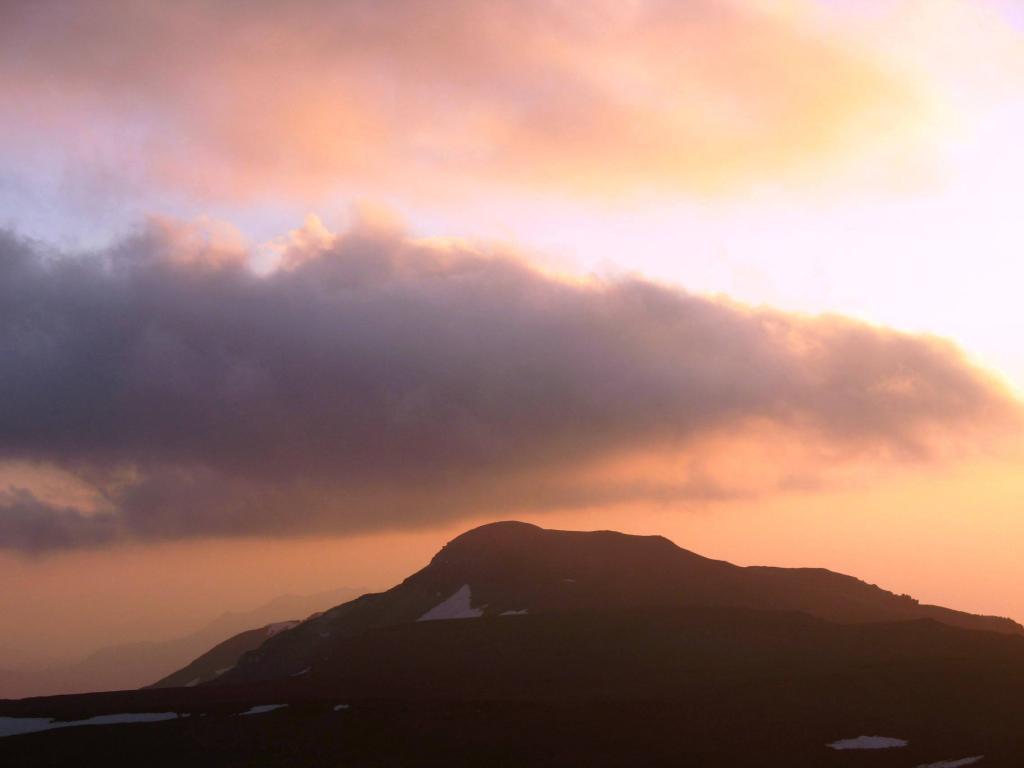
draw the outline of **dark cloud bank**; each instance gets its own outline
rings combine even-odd
[[[897,333],[838,318],[811,318],[734,306],[637,279],[574,283],[546,276],[513,257],[481,253],[467,246],[418,242],[395,232],[363,227],[289,257],[293,266],[260,277],[228,254],[204,251],[158,226],[101,254],[62,254],[7,233],[0,236],[0,460],[22,460],[61,467],[99,490],[104,500],[94,511],[65,508],[14,488],[0,494],[0,547],[28,551],[197,536],[341,532],[415,524],[520,505],[555,506],[717,492],[695,482],[597,487],[568,480],[578,468],[621,453],[697,448],[704,436],[772,423],[842,451],[879,450],[921,454],[935,434],[962,436],[1015,417],[1016,404],[946,342]]]

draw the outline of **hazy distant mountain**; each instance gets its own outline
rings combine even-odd
[[[0,698],[10,698],[90,691],[131,689],[150,684],[187,664],[217,644],[241,632],[273,623],[307,617],[362,591],[342,588],[312,595],[282,595],[252,610],[227,612],[200,629],[182,636],[162,641],[143,641],[103,648],[78,661],[46,664],[18,663],[0,659]]]
[[[242,655],[261,646],[266,640],[282,631],[292,628],[300,623],[297,619],[271,624],[237,634],[219,644],[193,661],[185,667],[149,686],[154,688],[181,687],[190,687],[214,680],[235,666]]]

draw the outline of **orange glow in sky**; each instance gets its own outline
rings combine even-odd
[[[1024,563],[1014,552],[1024,535],[1019,399],[1024,391],[1024,219],[1020,214],[1024,149],[1024,16],[1010,0],[793,0],[372,2],[261,4],[93,1],[4,4],[0,25],[0,230],[0,304],[16,269],[58,253],[92,267],[48,283],[31,264],[18,277],[44,297],[77,296],[98,324],[79,349],[26,333],[10,342],[23,370],[66,381],[62,361],[73,360],[85,405],[45,442],[0,406],[0,445],[0,584],[3,643],[69,657],[116,640],[162,637],[281,594],[349,586],[386,587],[426,561],[444,541],[475,522],[516,517],[544,525],[665,534],[684,547],[734,562],[831,567],[940,605],[1024,618]],[[108,323],[108,313],[165,312],[142,332]],[[66,394],[38,418],[39,435],[81,403]],[[198,418],[195,437],[159,419],[174,408]],[[315,428],[335,417],[358,438],[351,445]],[[39,546],[33,524],[43,508],[59,532]],[[345,314],[315,302],[331,289],[345,297]],[[331,355],[344,331],[355,373]],[[269,297],[292,309],[272,316],[250,311]],[[48,390],[25,375],[24,402]],[[116,423],[107,441],[89,442],[107,418]],[[311,431],[288,428],[295,402]],[[248,403],[285,405],[250,419]],[[94,533],[108,513],[120,527],[115,534]],[[422,439],[430,462],[405,455]],[[126,347],[103,346],[124,329]]]

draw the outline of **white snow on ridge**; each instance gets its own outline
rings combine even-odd
[[[467,584],[462,586],[459,590],[436,606],[422,615],[417,621],[475,618],[483,615],[483,608],[471,608],[471,587]]]
[[[285,621],[268,625],[266,629],[266,636],[269,638],[285,630],[291,629],[301,623],[297,621]]]
[[[240,716],[259,714],[270,712],[287,706],[287,704],[271,704],[267,705],[260,705],[254,706],[243,712],[239,713]]]
[[[148,722],[154,722],[178,718],[177,714],[173,712],[163,712],[159,713],[124,713],[96,716],[85,719],[70,721],[56,721],[52,718],[12,717],[0,717],[0,738],[8,736],[37,732],[61,728],[94,725],[122,724]]]
[[[501,616],[520,615],[525,615],[528,613],[528,609],[523,609],[521,610],[508,610],[504,611],[500,614]]]
[[[973,765],[981,761],[984,757],[984,754],[979,756],[969,757],[956,760],[946,760],[919,766],[917,768],[962,768],[965,766]]]
[[[162,712],[160,713],[124,713],[108,715],[95,716],[87,719],[76,721],[71,721],[66,725],[96,725],[119,724],[146,722],[154,722],[178,718],[178,714],[174,712]]]
[[[856,738],[840,740],[827,745],[830,749],[839,750],[886,749],[891,748],[899,748],[907,746],[909,742],[905,740],[895,738],[876,736],[860,736]]]
[[[66,725],[65,723],[56,723],[50,718],[16,717],[0,717],[0,738],[9,736],[48,730],[54,728]]]

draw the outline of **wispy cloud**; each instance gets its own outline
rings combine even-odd
[[[803,22],[809,15],[774,13],[756,4],[723,0],[572,3],[492,0],[425,2],[419,0],[267,3],[76,1],[6,2],[0,18],[0,100],[7,146],[52,159],[55,151],[73,172],[100,174],[98,183],[151,184],[206,198],[298,197],[304,199],[342,186],[375,184],[411,192],[452,194],[463,185],[483,183],[588,196],[613,196],[653,190],[701,192],[819,173],[880,141],[898,144],[919,123],[926,100],[913,82],[879,58]]]

